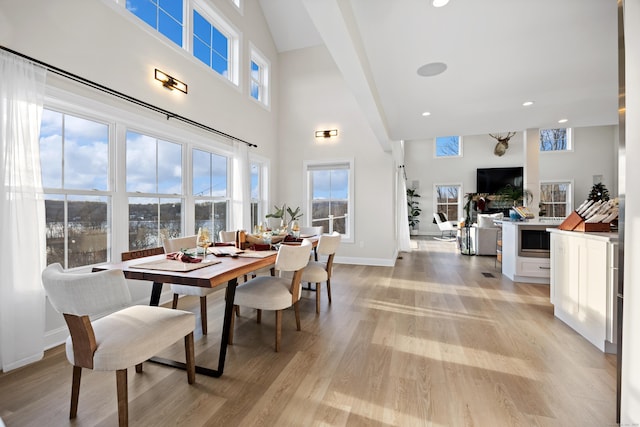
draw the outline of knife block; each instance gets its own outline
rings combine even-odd
[[[610,232],[611,228],[610,223],[586,223],[582,217],[578,213],[574,211],[558,226],[558,229],[563,230],[571,231],[588,232]]]

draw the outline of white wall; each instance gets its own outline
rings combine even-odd
[[[278,172],[279,203],[303,206],[303,171],[301,165],[304,160],[326,160],[348,158],[355,158],[355,196],[354,243],[343,243],[337,252],[336,261],[343,262],[391,265],[395,262],[394,187],[394,173],[391,155],[382,151],[380,146],[336,66],[325,47],[316,47],[282,53],[280,57],[280,117],[278,126],[281,167]],[[324,129],[339,129],[339,138],[319,141],[314,138],[314,131]]]
[[[524,166],[525,159],[523,137],[523,132],[518,132],[511,139],[506,154],[500,157],[493,155],[495,140],[488,135],[463,136],[463,156],[455,158],[434,158],[434,140],[416,141],[406,141],[405,146],[405,165],[409,187],[414,180],[419,182],[420,205],[422,210],[419,234],[434,234],[439,233],[437,226],[431,222],[434,210],[433,197],[433,184],[461,184],[463,193],[476,192],[476,168]],[[540,181],[551,180],[574,180],[574,206],[586,198],[593,184],[593,175],[602,175],[612,197],[617,195],[617,126],[573,128],[574,151],[562,153],[539,153],[539,177]],[[537,205],[530,208],[537,213]],[[528,128],[527,132],[536,131]]]

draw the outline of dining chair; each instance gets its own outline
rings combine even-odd
[[[293,306],[295,314],[297,330],[301,330],[298,304],[301,294],[301,278],[303,270],[308,263],[312,245],[308,239],[304,239],[300,245],[283,245],[279,248],[274,268],[280,272],[289,272],[293,273],[291,278],[276,276],[258,276],[237,287],[235,294],[234,305],[257,309],[257,323],[261,322],[262,310],[274,310],[276,315],[275,340],[275,349],[277,353],[280,349],[283,310]],[[234,317],[232,317],[228,343],[233,344]]]
[[[300,228],[300,234],[303,235],[314,236],[318,236],[322,234],[323,232],[323,226],[303,226],[301,227]]]
[[[207,296],[215,291],[215,289],[196,286],[171,284],[171,289],[173,293],[172,304],[173,309],[177,308],[179,297],[181,295],[198,296],[200,301],[200,313],[202,334],[206,336],[208,332],[207,301]],[[197,242],[197,235],[171,239],[163,239],[164,252],[169,253],[179,251],[183,249],[191,249],[196,248]]]
[[[236,231],[230,231],[220,230],[219,233],[219,241],[222,242],[231,243],[235,243],[236,235]]]
[[[321,256],[327,256],[327,261],[310,261],[302,274],[302,282],[312,283],[316,284],[315,293],[316,291],[316,312],[320,313],[320,291],[322,282],[326,282],[327,286],[328,301],[331,303],[331,278],[332,268],[336,251],[340,244],[342,235],[335,231],[331,234],[322,234],[319,239],[317,247],[317,253]]]
[[[66,341],[66,356],[73,367],[70,418],[74,419],[77,415],[82,368],[100,371],[116,371],[116,378],[119,426],[128,426],[128,414],[127,369],[133,365],[140,374],[142,363],[184,337],[188,384],[193,384],[195,379],[194,340],[195,316],[189,312],[154,306],[138,305],[131,306],[132,301],[128,286],[122,270],[109,270],[92,273],[66,273],[58,262],[48,266],[42,273],[42,281],[48,298],[54,309],[63,315],[70,333]],[[104,315],[94,320],[90,319]]]

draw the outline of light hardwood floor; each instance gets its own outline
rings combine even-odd
[[[418,249],[401,255],[394,268],[363,266],[335,265],[332,286],[333,305],[329,306],[323,292],[321,313],[316,316],[314,296],[307,291],[301,304],[302,332],[296,332],[293,311],[284,312],[281,353],[274,353],[274,314],[265,311],[261,325],[255,324],[255,314],[246,308],[236,322],[235,343],[229,349],[224,375],[217,379],[197,375],[195,385],[188,386],[185,372],[146,362],[142,375],[129,370],[130,426],[360,426],[615,426],[615,356],[603,354],[553,315],[548,286],[510,282],[494,266],[494,257],[467,257],[456,253],[454,244],[425,238],[413,241]],[[117,424],[115,374],[84,371],[77,421],[68,421],[71,369],[61,347],[50,350],[41,362],[0,376],[0,413],[7,426],[112,426]],[[209,335],[196,342],[196,362],[217,356],[221,326],[223,292],[217,292],[209,299]],[[198,313],[198,299],[181,298],[179,307]],[[182,357],[181,341],[173,349],[176,359]]]

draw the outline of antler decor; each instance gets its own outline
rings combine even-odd
[[[495,134],[488,134],[490,136],[498,141],[494,148],[494,153],[496,156],[500,156],[504,155],[509,146],[508,145],[509,141],[517,132],[508,132],[506,136],[501,136],[501,134],[493,135]]]

